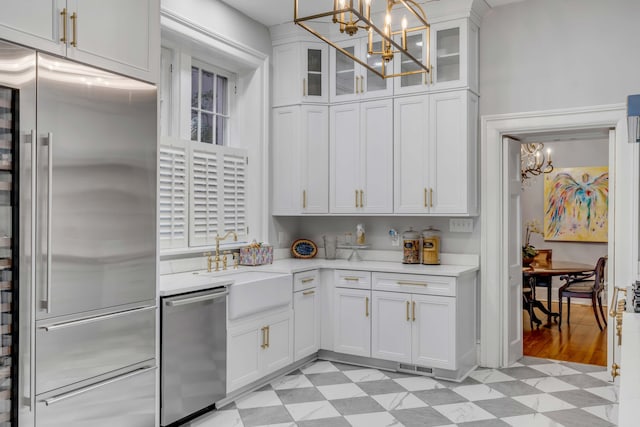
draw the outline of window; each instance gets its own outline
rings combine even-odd
[[[194,61],[191,68],[191,140],[206,143],[218,145],[228,145],[229,99],[229,78],[215,71],[210,67]]]

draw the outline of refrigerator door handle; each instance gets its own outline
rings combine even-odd
[[[89,386],[43,400],[46,406],[50,406],[65,400],[85,393],[110,384],[135,376],[157,369],[155,366],[145,366],[112,378],[107,380],[101,381]]]
[[[37,183],[37,137],[35,129],[31,129],[29,141],[31,150],[31,168],[30,197],[31,204],[30,211],[30,250],[31,254],[30,269],[31,284],[36,283],[35,279],[36,275],[36,250],[37,242],[36,237],[37,215],[36,199]],[[29,321],[30,325],[29,348],[29,358],[30,362],[29,371],[29,396],[27,397],[29,401],[29,411],[34,413],[35,407],[35,333],[35,294],[32,290],[29,307]]]
[[[47,314],[51,312],[51,265],[52,261],[51,248],[52,204],[52,182],[53,172],[52,168],[53,152],[53,135],[50,131],[47,135],[47,142],[43,145],[47,145],[48,149],[47,162],[47,189],[46,230],[46,277],[45,282],[46,294],[41,299],[41,308],[45,310]]]
[[[154,306],[145,306],[124,311],[91,317],[67,322],[63,322],[55,324],[42,326],[39,329],[43,329],[47,332],[55,331],[61,329],[101,321],[135,313],[146,311],[154,310],[157,308]]]

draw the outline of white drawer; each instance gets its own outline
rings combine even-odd
[[[410,293],[449,296],[456,296],[456,277],[409,274],[387,273],[373,273],[373,289],[375,290]]]
[[[335,286],[343,288],[364,289],[371,289],[371,273],[365,271],[343,270],[335,270],[334,275]]]
[[[320,279],[319,270],[313,270],[299,273],[295,273],[293,277],[294,283],[294,292],[302,290],[309,289],[315,287],[319,285]]]

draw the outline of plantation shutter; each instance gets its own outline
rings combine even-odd
[[[190,187],[190,207],[189,246],[198,246],[214,244],[219,230],[219,179],[218,175],[219,171],[218,161],[219,157],[216,147],[203,144],[193,144],[190,153],[191,174]]]
[[[178,140],[160,144],[159,153],[159,243],[161,249],[180,248],[187,246],[187,182],[188,178],[187,171],[187,162],[186,144]]]
[[[243,240],[247,235],[247,218],[246,203],[247,193],[246,189],[247,177],[247,158],[245,154],[230,152],[230,149],[226,149],[223,158],[223,205],[222,216],[223,234],[232,231],[236,232],[238,236],[238,240]]]

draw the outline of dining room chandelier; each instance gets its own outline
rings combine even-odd
[[[376,25],[371,17],[372,0],[333,0],[333,7],[329,10],[305,16],[299,16],[299,3],[303,3],[316,5],[321,3],[317,0],[294,0],[294,23],[303,28],[330,45],[343,54],[383,79],[431,72],[429,47],[430,43],[430,27],[423,9],[415,0],[376,0],[386,2],[385,13],[381,25]],[[367,32],[368,39],[367,50],[368,56],[380,56],[380,69],[375,68],[362,59],[349,52],[330,39],[313,28],[312,23],[325,22],[328,18],[332,24],[338,25],[340,34],[356,35],[360,30]],[[418,60],[407,48],[407,36],[421,33],[425,33],[423,38],[426,49],[424,61]],[[395,54],[403,54],[403,60],[410,60],[417,65],[414,70],[394,73],[391,62]],[[374,32],[381,38],[380,49],[374,51]],[[414,17],[417,21],[417,26],[408,27],[407,15]],[[397,15],[403,16],[397,28]],[[330,1],[323,0],[329,7]]]
[[[551,149],[547,148],[545,155],[543,143],[521,143],[521,172],[522,182],[531,177],[549,173],[554,169],[551,158]]]

